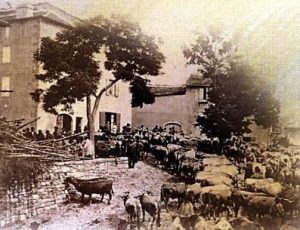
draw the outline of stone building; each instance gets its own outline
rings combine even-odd
[[[157,125],[164,127],[168,130],[168,128],[173,127],[177,128],[178,130],[182,130],[187,134],[199,137],[200,133],[199,127],[195,127],[196,119],[197,115],[201,115],[208,106],[208,91],[211,86],[211,81],[208,79],[204,79],[200,76],[196,74],[192,74],[183,86],[151,86],[151,90],[155,95],[155,103],[151,105],[144,105],[143,108],[133,108],[132,117],[132,123],[134,127],[139,127],[142,125],[151,129]],[[260,144],[269,144],[270,140],[270,130],[259,127],[253,124],[249,127],[252,131],[251,136],[252,140]]]
[[[183,86],[152,86],[151,89],[155,95],[155,103],[151,105],[144,105],[143,108],[133,108],[132,117],[132,123],[134,127],[139,127],[143,125],[152,129],[156,125],[168,128],[173,126],[184,131],[185,133],[195,135],[200,135],[199,128],[194,126],[197,115],[201,115],[208,104],[207,95],[210,85],[210,80],[201,78],[200,75],[192,74]]]
[[[2,92],[0,96],[0,115],[12,119],[24,119],[27,121],[40,117],[33,125],[35,128],[44,130],[47,129],[52,130],[55,125],[62,129],[73,131],[76,129],[82,128],[87,124],[86,115],[86,105],[85,101],[76,103],[73,108],[75,112],[71,113],[62,112],[57,116],[45,113],[39,104],[34,103],[29,94],[38,87],[42,87],[41,83],[35,79],[35,75],[41,71],[37,63],[34,62],[33,57],[34,52],[38,49],[42,37],[54,37],[58,31],[72,27],[79,19],[56,7],[48,3],[40,3],[36,4],[23,4],[19,5],[15,8],[6,8],[0,9],[0,84]],[[127,123],[131,123],[131,95],[128,89],[128,85],[122,82],[119,82],[103,96],[95,122],[96,128],[106,124],[108,122],[115,122],[119,128]],[[111,77],[108,74],[102,77],[100,84],[107,84]],[[13,92],[5,92],[10,90]]]

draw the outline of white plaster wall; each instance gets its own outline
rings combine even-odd
[[[116,83],[118,90],[118,98],[112,95],[108,95],[104,94],[101,99],[100,103],[95,120],[95,128],[98,129],[99,127],[99,115],[100,111],[105,112],[120,113],[121,115],[120,128],[128,123],[132,123],[131,100],[131,94],[129,91],[129,84],[121,81]],[[56,124],[56,116],[51,114],[47,113],[43,110],[41,104],[38,107],[38,117],[41,117],[37,122],[37,129],[41,129],[44,130],[49,129],[51,132]],[[86,111],[86,104],[85,100],[73,105],[73,113],[69,113],[61,110],[61,108],[56,109],[61,113],[69,114],[73,118],[72,128],[74,131],[75,127],[76,117],[82,117],[82,128],[87,124]],[[40,35],[42,37],[48,36],[53,38],[57,32],[61,31],[62,27],[55,26],[47,23],[41,22]],[[103,88],[107,83],[107,79],[113,79],[112,74],[106,71],[103,71],[103,75],[100,81],[100,85],[99,89]],[[44,89],[47,85],[39,81],[39,87]],[[98,60],[103,59],[102,55],[94,57]],[[92,107],[94,104],[94,98],[92,98]],[[103,70],[103,65],[99,67]],[[38,71],[42,71],[41,69]]]
[[[104,94],[101,99],[99,107],[96,115],[95,122],[95,128],[98,129],[99,127],[99,112],[105,112],[120,113],[121,115],[120,128],[128,123],[132,123],[131,100],[131,94],[129,91],[129,83],[121,82],[116,83],[119,90],[119,96],[115,97],[111,95]],[[87,124],[86,111],[86,102],[85,100],[81,102],[79,101],[73,105],[73,113],[69,113],[64,111],[60,108],[57,109],[61,115],[63,113],[68,114],[72,117],[73,121],[72,128],[74,131],[75,125],[76,117],[83,117],[82,124],[82,128]],[[47,130],[45,129],[53,130],[56,123],[56,116],[45,112],[39,104],[38,115],[40,118],[37,123],[38,129]],[[94,98],[92,98],[92,107],[94,104]]]

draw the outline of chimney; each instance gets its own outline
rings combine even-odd
[[[17,19],[31,17],[33,16],[33,6],[29,4],[21,4],[16,7],[16,17]]]

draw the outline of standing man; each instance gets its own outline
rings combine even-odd
[[[285,211],[284,212],[284,208],[281,202],[280,201],[279,197],[276,197],[270,209],[270,213],[273,218],[274,222],[274,229],[279,229],[282,224]]]
[[[49,130],[46,130],[46,134],[45,138],[46,140],[50,140],[54,138],[52,134],[51,134]]]
[[[127,149],[128,153],[128,160],[129,168],[134,168],[135,163],[137,163],[139,157],[142,150],[143,144],[139,142],[139,136],[135,136],[136,140],[134,141],[130,144],[129,145]]]
[[[54,139],[59,139],[60,137],[59,130],[58,132],[58,127],[56,126],[55,125],[53,135]]]
[[[128,167],[130,168],[134,168],[134,166],[136,162],[135,147],[134,142],[132,142],[129,140],[128,139],[127,145],[127,149],[128,163]]]
[[[83,154],[84,158],[86,156],[92,156],[94,151],[93,152],[94,148],[92,141],[89,139],[88,135],[86,138],[85,136],[85,143],[83,148],[84,150],[84,156]]]
[[[45,137],[42,131],[43,130],[38,130],[38,134],[37,134],[35,139],[37,140],[35,141],[40,141],[45,140]]]
[[[114,123],[112,123],[111,128],[111,132],[113,135],[117,135],[117,125]]]

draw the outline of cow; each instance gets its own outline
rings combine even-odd
[[[151,151],[153,154],[156,160],[156,163],[159,164],[164,164],[167,156],[168,154],[168,149],[166,147],[159,145],[155,146],[154,145],[151,149]]]
[[[145,219],[145,212],[149,213],[152,218],[151,228],[153,225],[156,219],[156,225],[159,226],[160,226],[160,212],[161,206],[160,208],[160,203],[155,201],[155,200],[151,195],[147,193],[143,193],[142,195],[138,196],[140,200],[140,203],[142,208],[143,218],[142,220],[144,223]]]
[[[135,219],[137,220],[137,226],[139,226],[140,222],[140,212],[141,208],[139,203],[136,198],[131,197],[128,192],[128,194],[123,195],[122,198],[124,203],[125,209],[129,216],[129,218],[131,222]]]
[[[207,214],[207,215],[211,216],[212,214],[215,219],[215,216],[219,214],[219,215],[225,211],[226,211],[228,215],[231,211],[230,206],[232,206],[231,197],[232,193],[231,188],[225,185],[221,184],[221,185],[210,186],[204,187],[201,190],[202,200],[208,210],[210,210]],[[211,210],[212,206],[213,210]]]
[[[183,183],[170,183],[166,184],[163,184],[161,188],[161,201],[164,202],[167,212],[168,210],[168,203],[170,198],[175,199],[177,198],[178,200],[178,206],[180,206],[185,195],[187,188],[187,186]]]
[[[82,196],[81,200],[83,204],[84,196],[85,194],[89,195],[89,205],[91,202],[92,194],[98,194],[102,195],[100,203],[101,201],[102,203],[104,196],[106,193],[109,197],[108,203],[109,205],[112,198],[113,190],[112,186],[113,184],[113,180],[103,179],[86,180],[77,179],[73,177],[67,177],[65,180],[66,183],[70,183],[74,185],[77,191],[79,191],[82,195]]]
[[[187,188],[186,193],[186,197],[190,197],[191,201],[195,202],[199,202],[199,200],[201,197],[201,184],[199,183],[194,183],[196,184],[188,185]]]
[[[275,197],[261,196],[254,196],[256,197],[252,197],[248,202],[247,208],[249,215],[253,219],[264,217],[266,214],[270,214],[270,210],[275,200]]]
[[[287,186],[284,191],[280,194],[280,198],[282,198],[282,203],[284,207],[284,208],[293,218],[294,214],[297,214],[299,210],[300,193],[299,188],[294,188],[290,186]]]
[[[150,141],[144,140],[139,141],[143,144],[142,158],[147,158],[149,153],[151,152],[151,146],[149,142]]]
[[[233,203],[233,207],[235,214],[236,218],[238,215],[238,214],[240,207],[247,207],[248,203],[248,201],[254,197],[260,196],[267,196],[266,194],[262,193],[256,193],[247,191],[239,190],[234,190],[231,195],[231,200]]]
[[[263,179],[257,179],[248,178],[245,182],[247,190],[255,192],[262,192],[270,195],[271,196],[277,196],[282,192],[284,188],[280,183],[276,182],[271,178]]]
[[[203,171],[205,172],[201,172],[197,173],[195,180],[196,182],[200,183],[202,187],[207,186],[211,186],[223,184],[228,186],[232,186],[231,185],[233,181],[228,174],[221,172],[209,172]]]
[[[235,177],[234,176],[238,175],[239,171],[238,173],[238,168],[234,165],[217,165],[217,167],[215,166],[207,166],[204,168],[204,172],[213,172],[211,173],[222,172],[227,174],[231,177]]]
[[[184,159],[178,156],[183,149],[182,148],[182,146],[174,144],[168,144],[167,147],[168,151],[167,158],[167,162],[168,166],[172,167],[172,168],[174,172],[178,172],[181,159],[182,160]]]
[[[254,222],[250,220],[245,217],[240,216],[230,220],[229,222],[234,229],[252,230],[263,230],[264,228],[258,223]]]

